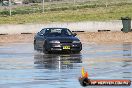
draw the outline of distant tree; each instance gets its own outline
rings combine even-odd
[[[41,3],[43,1],[41,0],[23,0],[23,3]],[[62,0],[45,0],[45,2],[49,2],[56,1],[64,1]]]
[[[25,4],[28,4],[29,2],[29,0],[23,0],[24,5]]]
[[[29,0],[33,3],[41,3],[42,0]]]
[[[27,4],[28,3],[41,3],[43,1],[41,0],[23,0],[23,3]]]
[[[0,0],[0,2],[3,2],[3,0]]]

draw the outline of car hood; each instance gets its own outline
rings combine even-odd
[[[46,40],[50,41],[55,40],[59,40],[61,42],[67,42],[78,41],[80,40],[76,37],[47,37]]]

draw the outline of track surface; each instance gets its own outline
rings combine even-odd
[[[83,44],[83,49],[81,53],[79,54],[44,54],[40,52],[34,51],[32,43],[14,43],[6,44],[2,43],[4,44],[0,44],[0,88],[82,88],[79,83],[78,81],[78,77],[81,76],[81,70],[82,66],[84,67],[86,71],[88,71],[90,77],[88,78],[95,79],[128,79],[132,80],[132,44],[128,43],[118,44],[97,44],[93,43]],[[92,88],[107,88],[102,86],[100,87],[89,87]],[[132,86],[128,87],[114,87],[117,88],[131,88]],[[113,87],[108,87],[111,88],[115,88]]]

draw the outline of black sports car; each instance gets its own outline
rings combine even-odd
[[[45,53],[60,51],[63,52],[61,51],[68,52],[66,51],[70,52],[68,51],[75,53],[79,53],[82,49],[82,45],[80,41],[76,36],[75,38],[76,34],[77,33],[72,33],[69,29],[65,28],[45,28],[43,29],[39,32],[37,34],[34,38],[34,49],[36,50],[40,50],[44,52]]]

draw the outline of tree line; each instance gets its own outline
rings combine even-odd
[[[41,3],[43,0],[23,0],[23,3]],[[44,0],[46,2],[59,1],[64,1],[62,0]]]
[[[41,3],[43,0],[22,0],[24,4],[25,3]],[[44,0],[46,2],[59,1],[64,1],[62,0]],[[10,1],[8,0],[0,0],[0,2],[6,1]],[[13,2],[15,0],[10,0]]]

